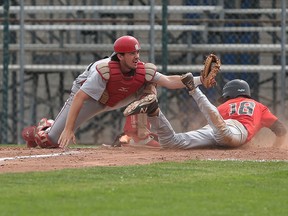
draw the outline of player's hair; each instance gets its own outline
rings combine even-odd
[[[111,56],[111,60],[114,61],[120,62],[118,61],[120,61],[116,53],[115,54]]]

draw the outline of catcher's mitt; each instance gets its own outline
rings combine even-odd
[[[202,84],[206,87],[204,88],[209,88],[217,84],[215,78],[217,74],[220,70],[221,62],[219,58],[214,54],[210,54],[206,59],[204,62],[204,68],[201,72],[201,75],[200,73]]]

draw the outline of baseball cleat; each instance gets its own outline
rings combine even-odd
[[[27,148],[36,148],[38,146],[36,142],[34,141],[26,141],[26,144]]]
[[[30,126],[25,128],[24,128],[21,133],[22,137],[25,141],[34,141],[35,137],[36,130],[36,126]]]
[[[31,126],[24,128],[21,133],[22,137],[26,142],[26,146],[29,148],[33,148],[37,147],[37,143],[35,141],[36,126]]]
[[[158,109],[158,105],[157,98],[155,94],[149,94],[141,99],[133,102],[129,105],[126,108],[123,113],[125,115],[123,116],[128,116],[141,113],[151,114],[157,110]]]
[[[193,91],[195,89],[194,78],[192,74],[193,73],[187,73],[181,76],[181,78],[182,83],[183,83],[189,91]]]

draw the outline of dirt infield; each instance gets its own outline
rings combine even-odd
[[[24,147],[0,147],[0,173],[17,172],[42,171],[65,169],[66,168],[79,168],[95,166],[122,166],[148,164],[156,162],[195,160],[213,160],[224,159],[231,160],[288,160],[288,150],[287,145],[277,148],[273,148],[268,145],[256,145],[252,143],[243,146],[237,149],[206,149],[180,150],[140,147],[127,147],[109,148],[105,147],[85,148],[70,148],[65,151],[62,149],[41,149],[37,148],[31,149]]]

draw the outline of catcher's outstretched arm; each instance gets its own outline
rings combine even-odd
[[[171,76],[162,75],[156,83],[160,86],[165,87],[169,89],[179,89],[187,87],[182,83],[180,75],[169,75]],[[197,77],[194,77],[194,82],[196,86],[197,86],[201,84],[200,77],[195,76]]]

